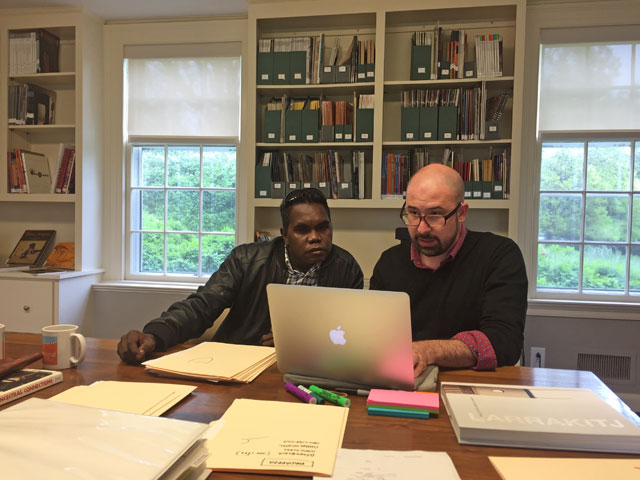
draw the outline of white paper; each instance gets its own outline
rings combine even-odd
[[[441,480],[461,480],[447,452],[400,451],[340,449],[337,455],[334,471],[330,479],[341,480],[411,480],[418,478],[431,478]],[[314,477],[314,480],[323,480],[328,477]]]

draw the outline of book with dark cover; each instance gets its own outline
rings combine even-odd
[[[40,265],[47,256],[51,247],[52,247],[56,232],[55,230],[26,230],[21,237],[13,251],[5,263],[12,265]]]
[[[21,369],[10,374],[0,380],[0,405],[7,403],[62,381],[62,372],[49,370],[35,369]]]

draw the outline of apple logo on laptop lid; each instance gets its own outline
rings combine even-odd
[[[337,345],[342,345],[346,344],[346,340],[344,336],[346,332],[342,330],[340,324],[336,329],[330,330],[330,331],[329,335],[332,342]]]

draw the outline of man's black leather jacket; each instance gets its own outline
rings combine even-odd
[[[240,245],[234,249],[207,282],[185,300],[173,304],[159,317],[149,322],[143,329],[144,333],[154,334],[157,341],[156,350],[164,350],[178,343],[201,336],[226,308],[230,308],[229,314],[213,337],[213,341],[229,343],[259,345],[261,337],[271,330],[266,291],[267,283],[286,283],[287,270],[284,258],[284,239],[279,237],[274,240]],[[330,253],[321,265],[318,286],[362,289],[363,285],[363,274],[359,265],[350,253],[334,244]]]

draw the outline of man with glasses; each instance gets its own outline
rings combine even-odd
[[[291,191],[280,204],[282,222],[281,237],[268,241],[237,246],[207,282],[185,300],[173,304],[158,318],[148,323],[141,332],[133,330],[122,336],[117,353],[127,363],[140,363],[150,352],[163,350],[192,338],[198,338],[207,330],[226,308],[230,308],[228,315],[213,337],[213,341],[238,344],[273,345],[265,286],[269,283],[291,284],[361,289],[363,285],[363,274],[356,260],[345,250],[331,243],[333,230],[327,201],[318,189],[308,188]]]
[[[517,245],[510,239],[490,233],[470,231],[463,225],[469,206],[464,201],[464,184],[457,171],[440,164],[431,164],[421,169],[410,179],[400,216],[407,226],[411,241],[393,247],[383,252],[375,267],[370,283],[370,289],[401,291],[408,293],[411,299],[411,308],[415,375],[419,375],[428,364],[435,364],[444,367],[491,369],[497,366],[516,364],[521,354],[527,302],[527,278],[522,254]]]

